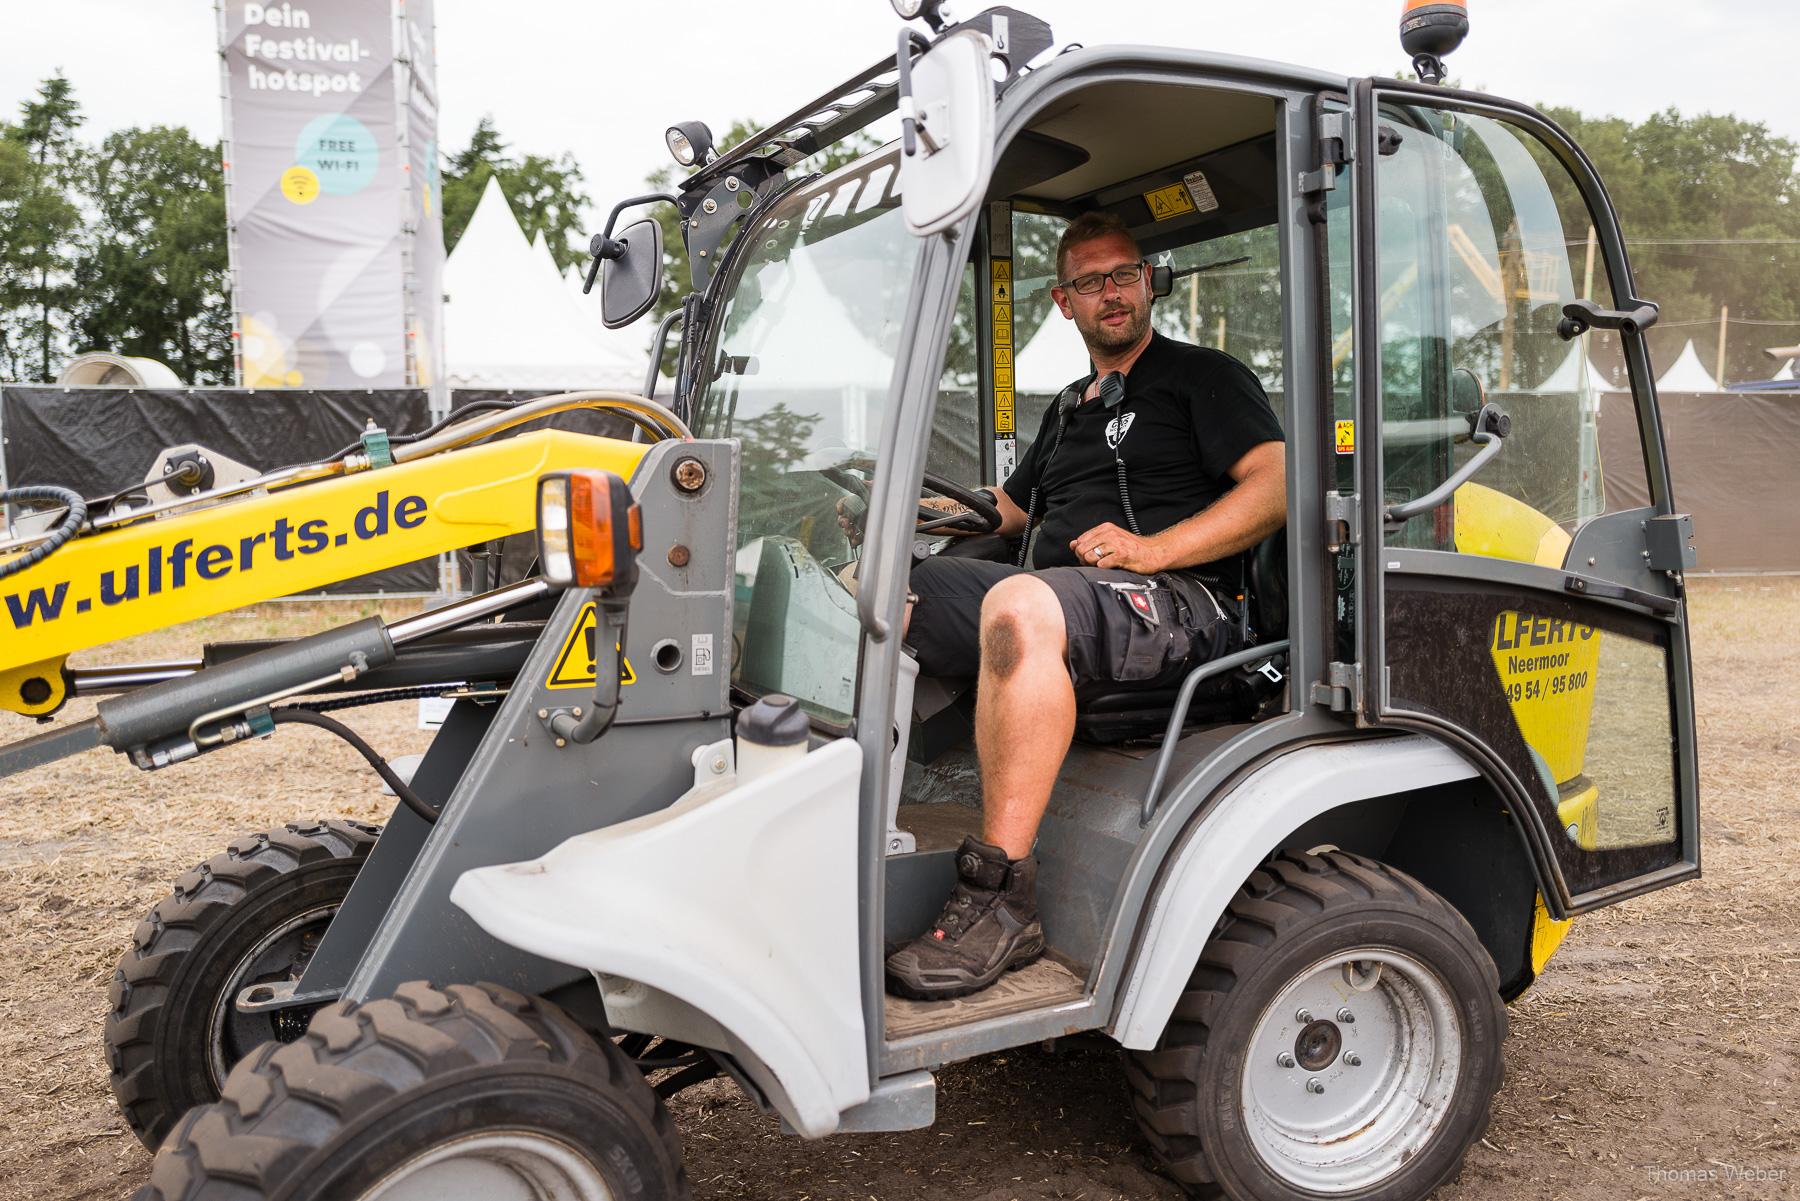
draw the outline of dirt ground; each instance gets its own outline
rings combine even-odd
[[[1513,1007],[1506,1080],[1488,1133],[1442,1201],[1496,1201],[1524,1196],[1604,1201],[1676,1197],[1800,1198],[1800,904],[1800,642],[1800,579],[1697,579],[1693,591],[1703,792],[1705,878],[1580,919],[1542,981]],[[322,733],[296,731],[161,773],[142,774],[109,752],[94,752],[0,783],[0,1180],[9,1199],[125,1198],[145,1179],[150,1160],[114,1109],[99,1041],[107,980],[136,920],[186,867],[222,849],[231,836],[304,817],[384,815],[361,760]],[[684,1093],[674,1104],[698,1197],[810,1201],[1114,1201],[1179,1197],[1155,1171],[1129,1117],[1115,1055],[1100,1048],[1020,1051],[941,1073],[937,1126],[905,1135],[848,1136],[813,1144],[782,1136],[720,1081]],[[201,640],[308,630],[363,615],[346,605],[315,612],[291,604],[205,621],[108,650],[110,662],[189,654]],[[355,712],[356,725],[386,754],[416,752],[427,743],[409,703]],[[0,714],[0,741],[33,733],[29,721]]]

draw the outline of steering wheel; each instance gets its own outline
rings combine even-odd
[[[969,532],[981,534],[997,532],[1003,520],[999,510],[986,496],[958,482],[926,470],[923,474],[923,483],[930,492],[956,501],[966,506],[971,512],[955,514],[946,514],[937,509],[921,505],[915,533],[928,533],[956,526],[973,526]],[[869,491],[864,479],[842,465],[820,469],[820,474],[866,504],[869,498]],[[872,468],[873,464],[870,460],[866,465]]]
[[[996,505],[980,492],[928,470],[923,475],[923,483],[929,491],[965,505],[971,512],[956,514],[945,514],[936,509],[923,505],[919,507],[920,521],[914,532],[922,534],[957,526],[978,534],[991,534],[998,531],[1004,519]]]

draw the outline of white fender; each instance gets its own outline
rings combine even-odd
[[[705,1014],[760,1060],[786,1095],[774,1099],[792,1127],[809,1138],[834,1132],[841,1112],[868,1099],[869,1081],[858,969],[857,821],[861,751],[852,739],[839,739],[747,783],[725,780],[698,786],[666,810],[571,838],[537,860],[470,870],[460,877],[450,898],[492,936],[530,953],[659,989]]]
[[[1130,964],[1110,1033],[1128,1049],[1153,1049],[1222,912],[1255,868],[1301,824],[1340,805],[1478,776],[1478,772],[1447,746],[1421,735],[1300,748],[1255,771],[1223,798],[1178,845],[1150,907],[1136,959]]]

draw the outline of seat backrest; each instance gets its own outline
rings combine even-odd
[[[1286,531],[1285,526],[1254,547],[1247,555],[1248,616],[1258,641],[1265,642],[1286,637],[1288,622]]]

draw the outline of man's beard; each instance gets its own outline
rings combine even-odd
[[[1150,322],[1149,306],[1131,308],[1120,303],[1096,312],[1089,323],[1077,318],[1077,327],[1085,342],[1091,347],[1113,351],[1126,349],[1134,345],[1144,337]],[[1119,310],[1129,313],[1128,320],[1122,325],[1114,327],[1103,324],[1103,318]]]

